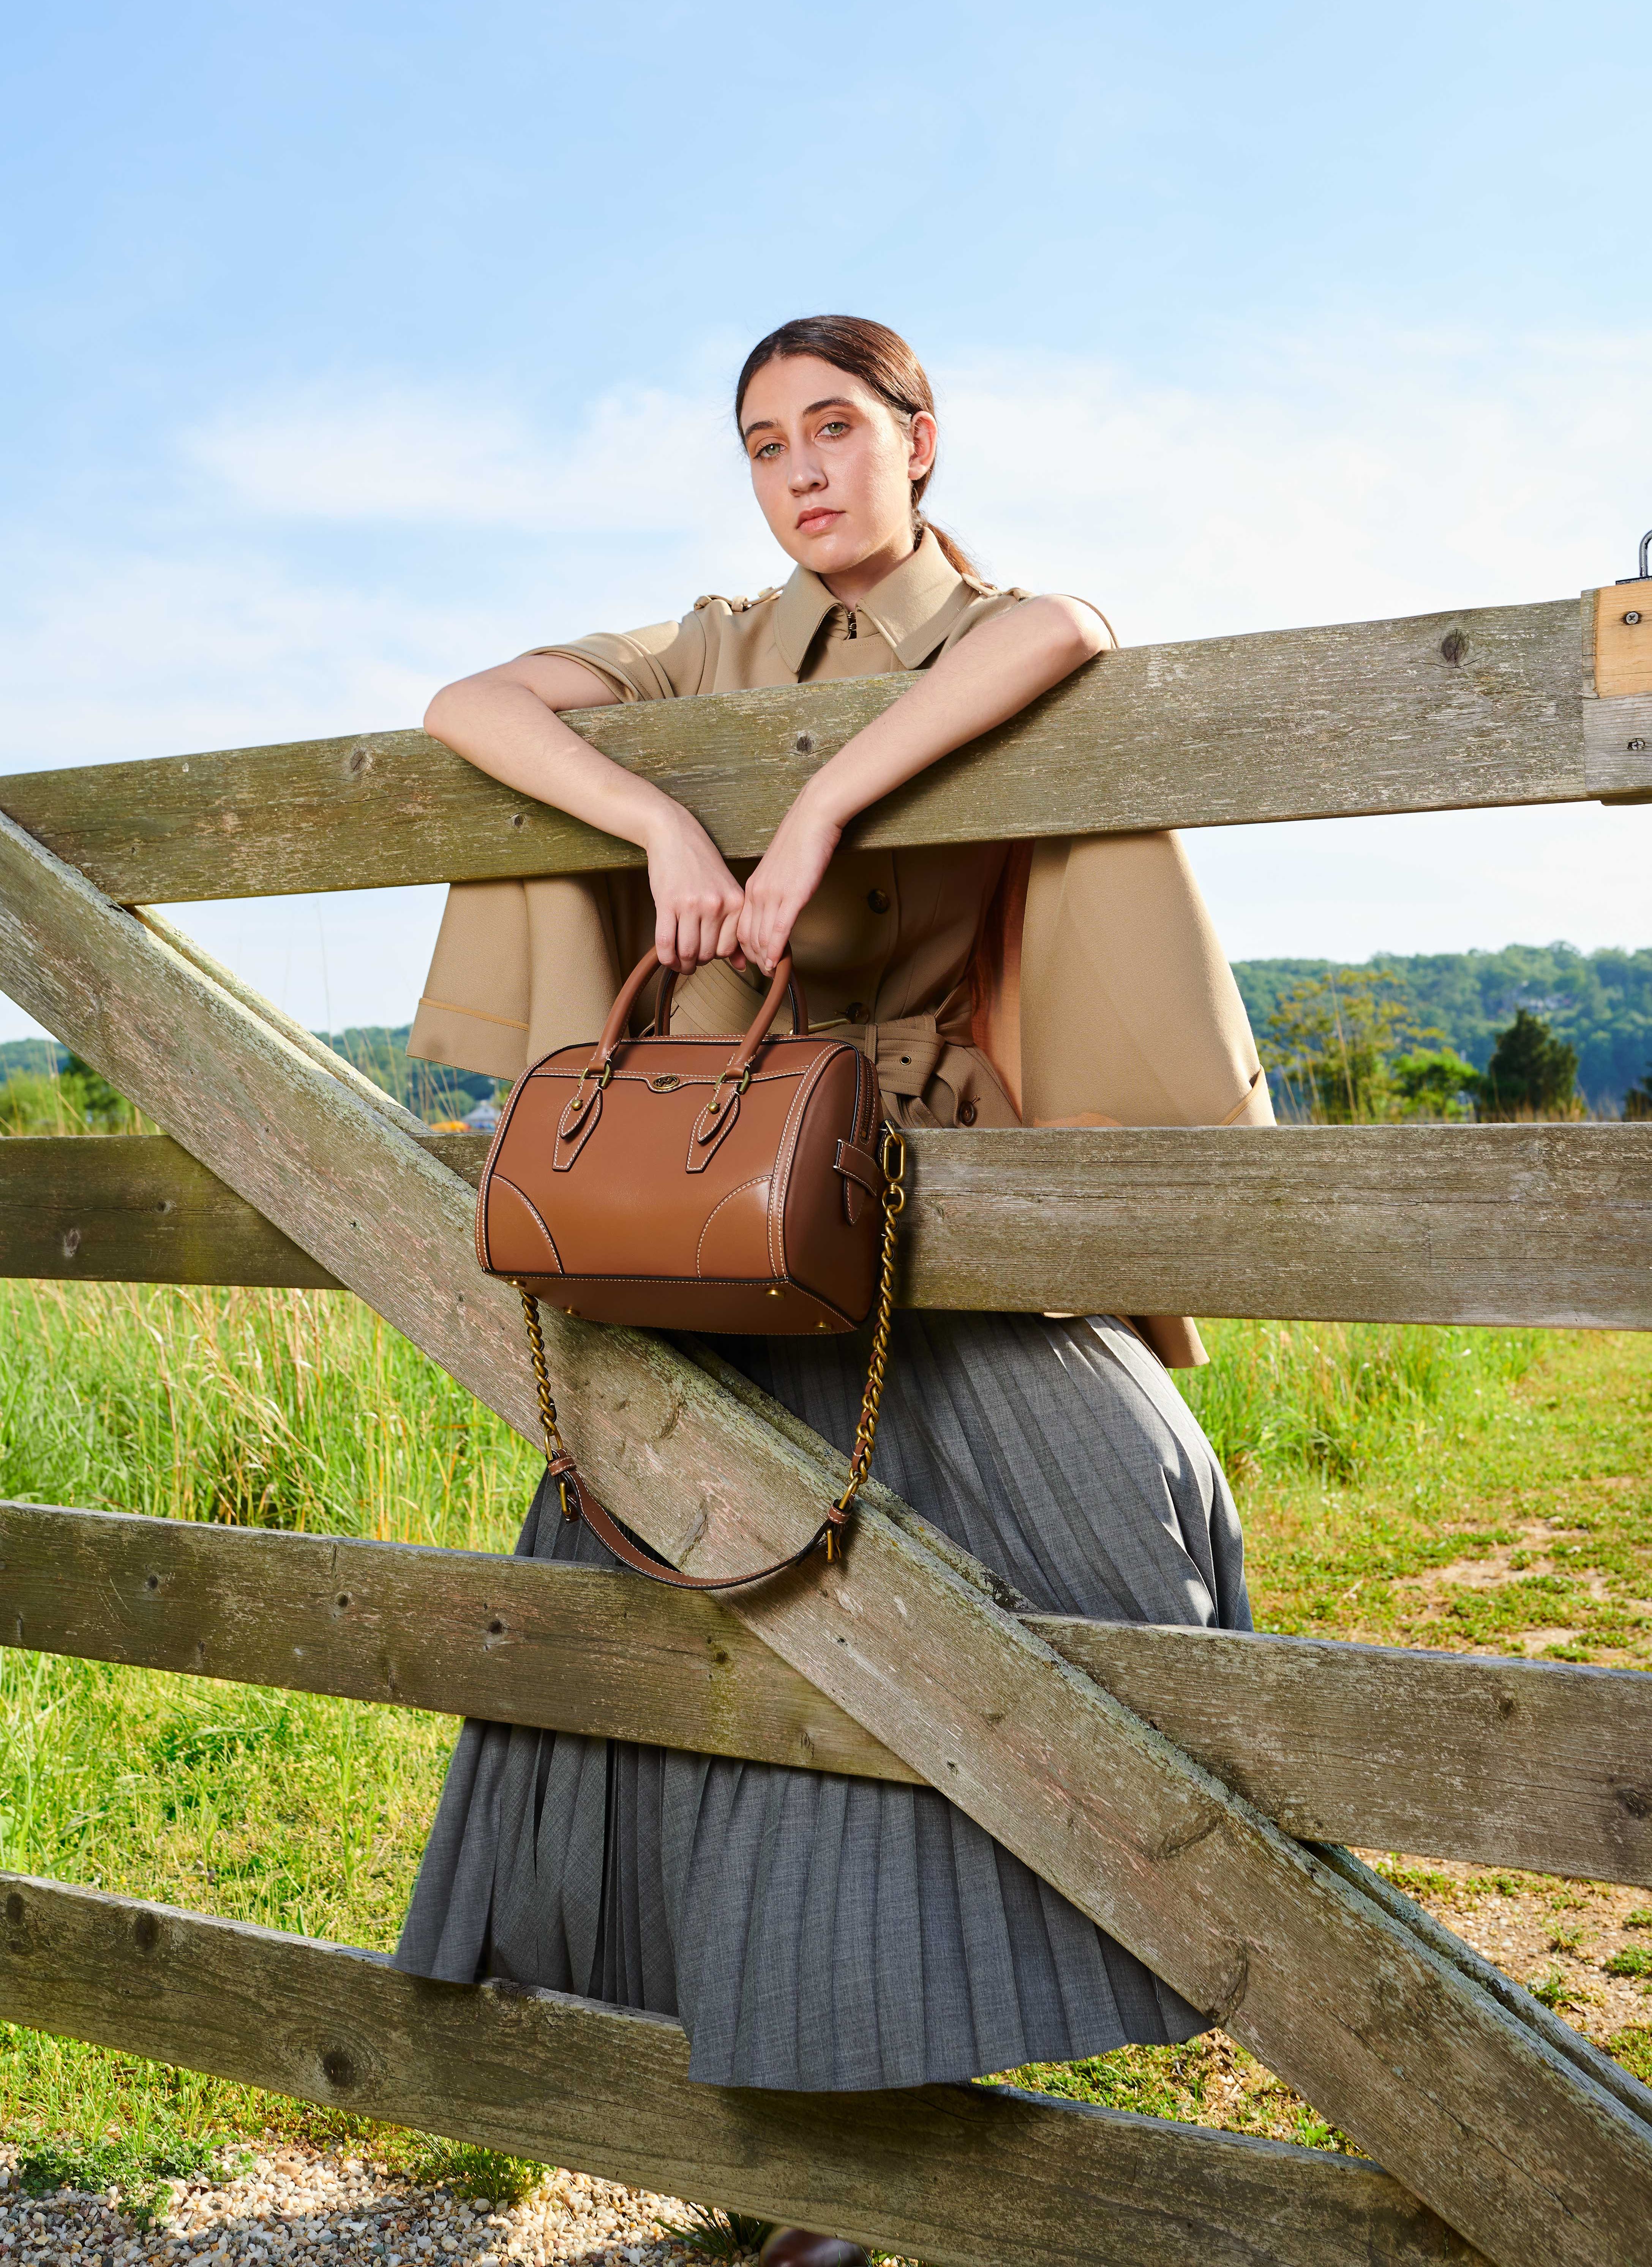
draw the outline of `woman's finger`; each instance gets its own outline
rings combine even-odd
[[[790,934],[791,921],[789,894],[773,899],[765,908],[762,943],[766,965],[772,971],[783,953]]]
[[[745,953],[761,965],[760,944],[760,914],[758,902],[749,886],[739,914],[737,928],[737,941]]]

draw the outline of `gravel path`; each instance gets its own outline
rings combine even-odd
[[[356,2159],[295,2146],[258,2153],[250,2171],[234,2180],[172,2182],[173,2205],[151,2230],[142,2232],[110,2196],[67,2192],[36,2199],[20,2194],[15,2184],[15,2151],[0,2150],[0,2261],[117,2267],[158,2262],[161,2267],[269,2267],[301,2260],[334,2263],[341,2267],[499,2267],[518,2260],[532,2266],[662,2267],[696,2257],[661,2235],[655,2220],[682,2221],[687,2211],[681,2203],[576,2174],[553,2172],[528,2201],[494,2211],[487,2199],[465,2199],[442,2189],[414,2187]]]

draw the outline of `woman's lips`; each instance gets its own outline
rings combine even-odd
[[[820,532],[843,516],[840,510],[822,509],[805,512],[799,515],[797,524],[799,532]]]

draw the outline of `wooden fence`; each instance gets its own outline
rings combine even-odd
[[[0,1506],[0,1640],[16,1646],[934,1785],[1358,2139],[1375,2163],[977,2087],[808,2098],[688,2086],[679,2026],[544,1991],[440,1985],[399,1975],[379,1956],[47,1882],[0,1878],[0,2017],[947,2263],[1212,2267],[1491,2260],[1504,2267],[1652,2263],[1652,2095],[1346,1852],[1345,1842],[1652,1882],[1652,1685],[1636,1674],[1042,1616],[876,1486],[846,1565],[716,1603],[585,1568],[18,1504]],[[0,1270],[66,1277],[349,1286],[525,1435],[536,1434],[514,1291],[475,1273],[469,1234],[476,1143],[437,1137],[151,912],[153,901],[599,868],[638,854],[494,785],[419,734],[403,733],[0,779],[0,983],[173,1137],[0,1143]],[[919,1134],[907,1303],[1652,1327],[1652,1126]],[[1585,798],[1652,800],[1652,661],[1621,618],[1648,584],[1546,605],[1125,651],[869,813],[855,839],[887,845]],[[796,1547],[842,1459],[708,1352],[547,1314],[547,1346],[581,1462],[615,1512],[675,1563],[716,1573]],[[576,728],[687,803],[730,855],[759,849],[800,781],[907,681],[888,678],[586,713]]]

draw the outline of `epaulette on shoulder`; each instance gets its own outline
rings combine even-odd
[[[724,606],[732,613],[742,613],[752,610],[754,606],[776,598],[779,594],[779,586],[772,586],[759,591],[754,598],[724,596],[718,594],[701,595],[694,602],[694,611],[699,612],[714,606]]]

